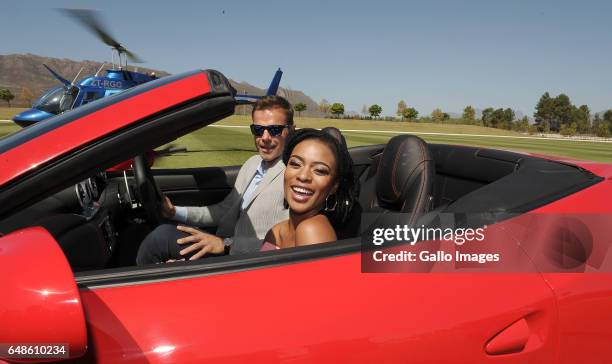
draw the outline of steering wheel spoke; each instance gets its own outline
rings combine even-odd
[[[161,210],[162,202],[162,195],[153,177],[146,155],[139,155],[134,158],[134,174],[136,185],[136,190],[140,202],[146,213],[148,220],[158,225],[162,220]]]

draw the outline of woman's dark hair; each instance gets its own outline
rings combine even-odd
[[[315,139],[320,141],[327,145],[333,153],[336,160],[337,170],[336,176],[338,185],[335,195],[336,206],[334,211],[323,211],[336,230],[337,228],[346,221],[354,204],[354,190],[353,163],[345,144],[332,135],[326,132],[309,128],[304,128],[296,131],[291,135],[286,144],[283,153],[283,162],[287,165],[289,159],[295,147],[304,140]]]

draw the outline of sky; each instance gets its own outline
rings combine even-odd
[[[20,1],[0,0],[0,24],[6,33],[0,42],[0,54],[26,53],[79,60],[110,61],[110,49],[56,8],[82,8],[99,10],[112,35],[147,62],[141,66],[178,73],[199,68],[214,68],[237,81],[245,81],[262,88],[267,86],[278,66],[285,72],[280,86],[302,91],[317,101],[343,102],[346,110],[361,111],[363,105],[380,104],[385,115],[394,115],[400,99],[417,109],[423,117],[437,107],[446,112],[461,112],[467,104],[482,109],[488,107],[510,107],[530,116],[543,92],[567,94],[575,105],[587,104],[595,112],[612,108],[612,1],[525,1],[521,0],[405,1],[291,1],[243,1],[239,0],[211,1]]]

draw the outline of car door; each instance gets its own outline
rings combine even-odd
[[[240,166],[229,166],[225,167],[184,168],[178,169],[154,169],[153,172],[157,185],[164,194],[169,197],[174,204],[181,206],[204,206],[216,203],[220,201],[230,192],[234,185]]]
[[[98,279],[91,275],[77,277],[88,327],[89,349],[85,359],[100,362],[258,362],[281,361],[310,362],[447,362],[451,363],[480,362],[503,363],[554,362],[557,348],[555,303],[551,291],[538,273],[362,273],[360,252],[347,253],[349,243],[335,243],[324,246],[301,248],[237,258],[225,257],[193,265],[185,263],[156,267],[132,274],[132,278]]]

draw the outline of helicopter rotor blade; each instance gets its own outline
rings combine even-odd
[[[99,11],[88,9],[78,9],[60,8],[58,10],[77,21],[90,31],[106,44],[115,49],[120,53],[125,53],[134,63],[142,63],[144,61],[133,53],[129,51],[123,46],[113,37],[110,34],[106,27],[102,25],[101,17]]]
[[[133,63],[144,63],[144,60],[138,56],[134,53],[126,49],[123,50],[125,51],[123,51],[131,61]]]
[[[88,9],[76,9],[60,8],[59,11],[76,20],[102,40],[105,44],[118,49],[123,48],[120,43],[113,38],[101,23],[99,14],[97,11]]]
[[[47,65],[45,64],[42,65],[58,80],[63,84],[64,84],[65,87],[72,86],[72,84],[67,80],[61,76]]]

